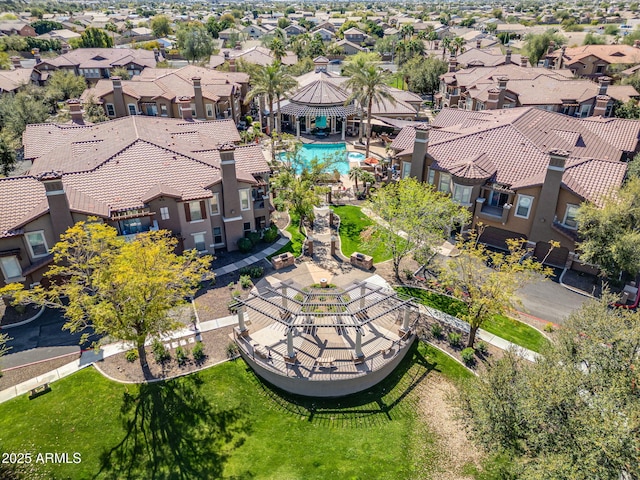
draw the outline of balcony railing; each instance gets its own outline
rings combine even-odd
[[[500,218],[502,217],[504,209],[502,206],[497,206],[483,205],[480,212],[486,215],[494,216]]]
[[[127,230],[123,230],[122,233],[126,241],[133,241],[138,234],[143,233],[149,231],[158,231],[159,229],[157,220],[154,220],[152,225],[144,225],[138,229],[134,232],[129,233]]]

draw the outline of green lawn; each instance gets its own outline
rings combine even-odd
[[[418,382],[437,371],[455,381],[472,376],[468,371],[437,350],[424,344],[413,348],[399,367],[383,383],[366,392],[336,400],[311,400],[284,394],[264,385],[240,359],[176,380],[148,385],[124,385],[109,381],[91,367],[53,384],[51,392],[33,400],[23,396],[0,405],[0,452],[31,452],[33,460],[24,478],[187,478],[266,479],[387,479],[394,480],[417,478],[416,470],[437,471],[423,466],[437,463],[441,459],[435,439],[416,416],[416,395],[410,394]],[[82,462],[75,464],[35,463],[37,453],[48,452],[79,452]]]
[[[332,207],[333,211],[340,216],[340,229],[339,233],[341,242],[342,253],[348,257],[356,251],[362,253],[372,256],[374,263],[378,263],[390,259],[391,255],[382,244],[374,250],[367,249],[360,235],[368,227],[374,224],[373,220],[363,213],[360,207],[347,205],[348,206],[336,206]]]
[[[530,350],[538,352],[549,342],[539,331],[520,321],[501,315],[497,315],[487,321],[483,324],[481,328],[491,333]],[[459,300],[439,294],[412,287],[396,287],[397,291],[417,298],[421,303],[449,314],[458,317],[462,313],[466,312],[466,307],[464,303]]]
[[[398,73],[396,73],[392,75],[390,80],[387,84],[392,87],[397,88],[402,90],[406,90],[407,86],[405,82],[403,81],[402,74]]]
[[[278,250],[268,257],[268,261],[274,256],[287,252],[291,252],[296,257],[300,256],[302,252],[302,248],[305,236],[299,229],[299,217],[292,217],[290,222],[285,230],[291,234],[291,238],[289,242]]]

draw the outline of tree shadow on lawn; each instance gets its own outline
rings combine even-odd
[[[101,453],[101,468],[94,478],[151,478],[167,479],[220,478],[228,456],[224,448],[230,445],[234,448],[241,446],[250,430],[248,413],[239,408],[222,409],[212,406],[201,389],[203,382],[199,375],[195,374],[170,381],[141,385],[137,388],[137,395],[125,391],[121,411],[125,435],[117,445]]]
[[[437,363],[430,363],[418,349],[417,340],[401,363],[385,380],[365,391],[339,398],[314,398],[291,394],[272,385],[260,378],[249,368],[262,394],[275,404],[278,410],[301,417],[306,417],[309,422],[335,426],[354,427],[368,427],[415,414],[415,398],[408,395],[433,371],[438,372]]]

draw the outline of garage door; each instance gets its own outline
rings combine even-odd
[[[488,226],[483,231],[479,239],[480,242],[495,248],[502,250],[508,250],[506,240],[511,238],[527,240],[527,236],[523,234],[494,227]]]
[[[569,251],[566,247],[556,247],[548,254],[550,248],[550,244],[546,242],[537,242],[534,252],[535,257],[538,261],[542,261],[547,257],[544,263],[554,267],[564,268],[568,257]]]

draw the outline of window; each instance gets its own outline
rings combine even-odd
[[[240,190],[239,190],[241,209],[242,211],[250,210],[250,194],[249,189],[242,189]]]
[[[206,209],[204,201],[194,201],[183,204],[185,205],[185,214],[187,222],[201,221],[206,218]]]
[[[106,110],[107,116],[112,117],[116,116],[114,104],[108,103],[106,105]]]
[[[168,220],[170,219],[169,208],[167,207],[160,207],[160,212],[162,221],[163,220]]]
[[[517,217],[528,219],[529,217],[533,201],[533,196],[523,195],[519,194],[518,196],[517,203],[514,215]]]
[[[195,248],[200,252],[206,251],[205,232],[200,232],[202,233],[198,233],[192,234],[194,240]]]
[[[3,257],[0,257],[0,268],[7,282],[15,280],[22,277],[22,270],[16,256],[7,256]]]
[[[35,232],[24,233],[31,252],[31,256],[35,258],[44,256],[48,254],[48,250],[45,239],[43,231],[39,231]]]
[[[466,205],[471,204],[471,198],[473,186],[466,186],[454,184],[453,200],[461,204]]]
[[[223,240],[221,227],[214,227],[213,229],[214,243],[216,245],[225,243],[223,241]]]
[[[135,218],[131,219],[122,220],[121,223],[122,229],[122,233],[125,235],[138,233],[142,231],[142,222],[140,218]]]
[[[128,108],[130,116],[131,115],[137,115],[137,108],[135,104],[128,104]]]
[[[563,224],[567,227],[573,229],[577,229],[577,223],[576,216],[579,206],[572,204],[567,204],[564,220]]]
[[[439,186],[438,190],[446,193],[450,193],[451,191],[451,178],[450,174],[442,172],[440,174],[439,182]]]
[[[410,176],[411,166],[411,162],[402,162],[402,178],[407,178]]]
[[[498,207],[503,207],[509,200],[509,195],[495,190],[491,190],[489,194],[488,203],[489,206]]]
[[[212,198],[210,200],[210,214],[213,215],[219,215],[220,213],[219,198],[219,194],[218,193],[214,193]]]
[[[249,222],[244,222],[243,227],[244,232],[246,233],[251,231],[251,223]]]
[[[168,112],[167,105],[165,104],[161,104],[160,106],[161,116],[168,116]]]
[[[428,170],[428,182],[430,185],[434,185],[435,179],[435,170],[434,170],[429,167]]]
[[[214,112],[213,105],[211,104],[207,104],[205,105],[206,109],[206,116],[212,118],[210,117],[214,117]]]

